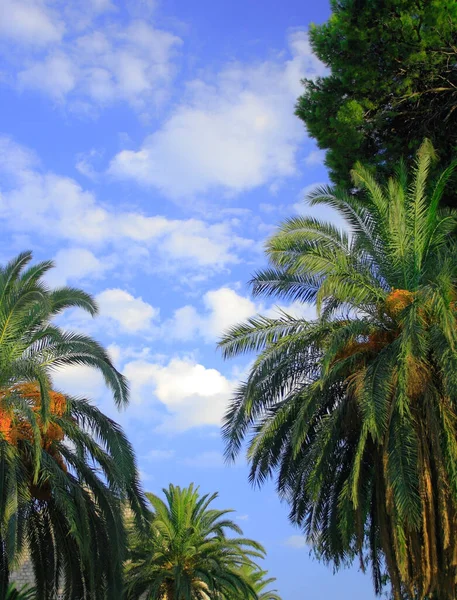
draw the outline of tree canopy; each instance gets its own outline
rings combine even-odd
[[[345,187],[351,187],[350,171],[356,162],[360,161],[367,167],[374,167],[379,174],[391,174],[392,168],[401,157],[412,158],[425,137],[431,139],[444,165],[456,155],[457,129],[457,3],[453,0],[332,0],[332,14],[328,22],[310,27],[310,40],[314,52],[329,67],[329,74],[316,80],[304,80],[305,92],[298,100],[297,114],[304,122],[311,136],[315,138],[320,148],[327,150],[326,161],[332,182]],[[445,200],[449,204],[457,205],[457,196],[449,190]]]

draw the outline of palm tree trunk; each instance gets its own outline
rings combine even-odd
[[[165,596],[166,600],[175,600],[175,592],[174,585],[172,581],[168,581],[166,585],[166,589]]]
[[[6,593],[9,582],[9,575],[10,577],[8,557],[6,550],[6,544],[4,540],[0,537],[0,598],[6,597]]]

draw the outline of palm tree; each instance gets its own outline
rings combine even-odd
[[[19,589],[13,585],[9,585],[6,590],[6,595],[4,596],[4,600],[35,600],[35,590],[28,586],[24,585]]]
[[[268,574],[267,571],[257,570],[253,570],[249,576],[248,574],[248,579],[253,587],[257,596],[257,600],[281,600],[281,598],[277,592],[277,590],[267,589],[266,588],[275,582],[277,578],[271,577],[267,577]]]
[[[298,217],[287,220],[266,245],[271,267],[256,274],[252,282],[254,294],[316,304],[316,319],[295,318],[283,312],[277,318],[257,317],[231,329],[220,342],[225,358],[253,351],[259,353],[244,384],[240,386],[225,417],[224,431],[228,459],[236,456],[249,433],[253,433],[247,449],[252,481],[261,483],[276,473],[278,493],[290,503],[292,520],[301,526],[320,557],[338,566],[351,562],[357,552],[363,564],[370,563],[376,591],[380,594],[386,567],[395,597],[455,599],[457,592],[457,290],[456,212],[439,208],[441,194],[457,163],[450,165],[433,186],[427,180],[430,165],[435,151],[426,140],[421,148],[411,177],[400,163],[395,177],[381,185],[359,164],[353,172],[354,185],[366,194],[363,200],[343,191],[324,187],[314,192],[309,201],[337,210],[350,225],[350,233],[313,218]]]
[[[65,581],[65,598],[89,597],[96,599],[120,597],[124,555],[126,543],[122,512],[124,506],[129,505],[140,525],[145,509],[132,449],[119,426],[86,400],[65,395],[52,389],[52,372],[56,368],[68,365],[88,365],[101,371],[119,407],[128,403],[128,389],[125,379],[114,367],[105,350],[90,337],[64,331],[52,324],[52,319],[65,308],[77,306],[95,315],[97,308],[91,296],[72,288],[50,290],[42,283],[42,277],[53,264],[47,261],[26,269],[32,254],[24,253],[0,271],[0,596],[5,594],[10,567],[25,546],[29,549],[36,579],[36,598],[44,600],[54,597],[60,582]]]
[[[210,504],[217,498],[217,494],[201,496],[192,483],[187,489],[171,485],[164,491],[166,502],[154,494],[146,494],[152,506],[150,532],[147,539],[134,534],[132,538],[130,562],[127,567],[127,599],[132,600],[145,597],[150,600],[206,600],[210,598],[233,597],[229,594],[238,594],[245,599],[256,598],[253,586],[239,570],[244,566],[254,566],[253,560],[264,556],[264,550],[257,542],[240,537],[243,531],[226,516],[233,511],[210,508]],[[236,536],[228,537],[226,532],[233,532]]]
[[[248,565],[241,567],[240,572],[253,588],[256,595],[256,600],[281,600],[281,597],[278,595],[277,590],[265,589],[277,580],[273,577],[268,577],[268,572]],[[227,600],[244,600],[244,596],[239,594],[234,594],[227,597]]]

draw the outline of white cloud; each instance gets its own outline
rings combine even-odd
[[[10,169],[8,174],[13,178],[14,184],[5,189],[0,199],[0,216],[9,221],[11,229],[22,231],[35,231],[55,237],[80,241],[96,241],[107,237],[109,230],[110,214],[103,208],[98,205],[93,194],[84,190],[71,178],[59,176],[53,173],[44,173],[28,168],[20,170]],[[0,167],[5,172],[11,165],[7,159]],[[27,223],[23,219],[17,220],[24,214],[28,215]]]
[[[26,172],[31,172],[32,168],[36,167],[38,160],[37,156],[29,149],[16,143],[9,137],[5,135],[0,135],[0,170],[13,178],[19,177]]]
[[[18,75],[18,84],[21,89],[32,88],[49,93],[54,99],[62,101],[67,94],[75,87],[77,75],[76,66],[72,63],[67,56],[60,52],[56,52],[49,56],[41,62],[34,63],[28,68],[22,71]]]
[[[321,150],[313,150],[305,157],[304,161],[305,165],[309,167],[321,165],[324,163],[325,155],[325,151]]]
[[[221,453],[216,451],[206,451],[191,457],[188,457],[182,460],[181,463],[186,466],[193,468],[219,468],[224,467],[225,464],[224,459]]]
[[[80,173],[89,179],[94,180],[98,179],[98,174],[93,165],[92,162],[95,159],[100,158],[101,153],[95,149],[91,149],[88,153],[79,153],[77,156],[77,160],[75,166],[79,173]]]
[[[100,293],[95,297],[100,310],[100,315],[102,319],[107,318],[117,323],[125,331],[129,333],[135,333],[148,330],[151,326],[153,320],[157,318],[159,313],[158,309],[143,301],[141,297],[137,298],[124,290],[115,288],[106,290]]]
[[[0,36],[22,44],[34,46],[41,46],[60,41],[64,31],[64,24],[52,9],[42,0],[1,0],[0,5]]]
[[[99,278],[110,266],[110,262],[108,259],[100,260],[89,250],[84,248],[70,248],[58,251],[54,258],[55,268],[48,272],[46,279],[49,285],[54,286],[59,286],[66,285],[68,281],[77,281],[87,278]]]
[[[164,335],[168,335],[170,339],[187,340],[194,338],[200,331],[202,319],[195,307],[191,305],[187,305],[180,308],[175,311],[172,319],[165,323],[164,330]]]
[[[163,325],[164,334],[174,339],[185,340],[193,339],[197,335],[212,343],[232,326],[245,321],[259,313],[271,318],[278,317],[281,310],[296,318],[315,318],[315,307],[298,302],[294,302],[288,305],[275,305],[267,307],[262,303],[256,303],[249,298],[241,295],[231,288],[222,287],[218,289],[207,291],[202,297],[204,312],[199,312],[193,305],[187,305],[176,310],[172,318]]]
[[[283,544],[294,549],[298,549],[299,550],[310,546],[305,536],[299,535],[291,535]]]
[[[224,331],[235,324],[245,320],[257,313],[257,306],[248,298],[239,295],[233,290],[229,288],[219,288],[221,289],[209,291],[205,294],[204,301],[205,306],[209,313],[205,326],[208,336],[213,338],[218,337]]]
[[[316,316],[316,310],[314,304],[303,303],[299,301],[295,301],[289,304],[276,304],[269,307],[265,310],[261,311],[263,315],[269,318],[279,318],[284,312],[288,315],[297,319],[314,319]]]
[[[146,455],[142,457],[144,460],[151,461],[159,461],[169,460],[175,456],[175,450],[151,449]]]
[[[131,361],[124,366],[124,373],[131,383],[131,397],[133,403],[150,404],[151,398],[155,396],[166,409],[168,414],[164,416],[160,429],[166,431],[184,431],[195,427],[207,425],[219,426],[233,391],[234,383],[225,378],[218,370],[208,368],[190,359],[173,358],[168,364],[163,365],[142,360]]]
[[[240,252],[253,247],[255,243],[237,235],[234,229],[236,225],[230,220],[210,224],[200,219],[171,219],[156,215],[152,216],[134,212],[116,212],[100,203],[92,192],[84,189],[73,179],[42,171],[35,166],[33,154],[4,136],[0,141],[0,171],[4,172],[4,188],[0,193],[0,216],[13,232],[40,234],[53,239],[63,239],[97,247],[110,244],[122,249],[124,260],[137,258],[150,267],[165,271],[178,271],[185,265],[190,271],[202,269],[205,275],[240,261]],[[22,218],[27,213],[27,220]]]
[[[91,0],[92,7],[94,11],[94,12],[99,13],[107,11],[115,10],[115,7],[111,0]]]
[[[245,514],[241,515],[237,515],[235,519],[238,521],[245,521],[249,520],[249,515]]]
[[[254,316],[260,314],[270,318],[278,318],[283,311],[295,318],[313,319],[316,315],[315,307],[310,304],[304,304],[298,301],[285,305],[268,305],[257,303],[226,286],[205,293],[202,298],[203,310],[199,311],[194,305],[187,305],[175,310],[171,318],[159,321],[159,310],[146,302],[141,298],[137,298],[128,292],[117,288],[103,291],[96,296],[100,311],[95,321],[79,310],[74,311],[62,322],[66,327],[80,331],[94,330],[116,335],[121,331],[142,335],[147,341],[161,339],[172,343],[177,340],[194,342],[199,338],[212,345],[217,340],[234,325],[241,323]],[[131,348],[120,348],[114,344],[113,351],[117,362],[133,358],[147,361],[152,357],[148,346],[139,352]]]
[[[254,66],[235,64],[229,66],[212,79],[211,84],[198,80],[189,83],[187,97],[158,131],[147,137],[139,151],[123,150],[113,158],[109,171],[114,176],[133,179],[140,183],[156,187],[171,198],[180,199],[218,188],[234,194],[266,183],[279,177],[289,176],[295,173],[295,154],[306,133],[294,115],[293,108],[300,91],[300,80],[305,76],[312,76],[323,71],[323,66],[312,54],[305,32],[296,32],[289,37],[290,59],[265,62]]]
[[[140,469],[138,472],[140,479],[143,482],[149,482],[154,480],[154,477],[149,474],[143,470]]]
[[[107,347],[107,351],[109,355],[111,360],[118,370],[120,369],[120,364],[123,352],[123,349],[118,345],[114,343],[112,343]]]
[[[233,325],[255,315],[260,307],[246,297],[240,295],[232,289],[224,287],[204,293],[203,300],[205,311],[202,315],[190,304],[175,311],[173,318],[164,328],[173,338],[185,340],[193,338],[195,335],[199,335],[208,341],[214,341],[224,331]]]
[[[264,203],[260,203],[259,206],[260,211],[264,212],[265,213],[270,214],[278,212],[278,204]]]
[[[299,199],[306,202],[307,197],[319,187],[323,187],[327,185],[326,183],[317,181],[313,183],[309,184],[303,188],[302,188],[298,194]]]
[[[108,0],[70,1],[58,4],[48,0],[3,0],[0,4],[0,36],[22,44],[22,52],[16,55],[10,52],[10,47],[4,47],[5,65],[11,60],[20,61],[19,68],[16,62],[11,62],[11,79],[16,81],[20,89],[33,89],[50,96],[60,102],[68,100],[72,106],[81,110],[93,106],[105,106],[123,100],[136,108],[143,110],[149,105],[164,101],[167,88],[174,75],[174,54],[182,41],[172,33],[155,28],[146,9],[139,19],[133,19],[121,25],[119,21],[100,19],[101,14],[107,11],[116,11],[116,7]],[[33,47],[39,45],[46,49],[38,54]]]
[[[66,366],[54,371],[52,378],[55,388],[70,395],[84,397],[92,400],[96,400],[106,393],[106,388],[103,377],[100,372],[88,366],[76,365],[72,366]]]

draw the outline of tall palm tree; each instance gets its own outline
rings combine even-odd
[[[370,562],[376,591],[380,593],[386,567],[395,597],[455,599],[457,592],[457,279],[456,211],[439,209],[441,195],[456,165],[449,166],[433,186],[428,180],[429,167],[434,157],[434,150],[426,140],[421,148],[411,177],[400,163],[395,177],[381,185],[359,164],[353,172],[354,185],[365,193],[364,199],[326,187],[315,190],[309,201],[337,210],[349,223],[350,233],[313,218],[299,217],[287,220],[266,245],[271,267],[256,274],[252,282],[254,294],[314,303],[318,314],[313,321],[282,313],[277,318],[257,317],[231,329],[220,342],[225,358],[253,351],[259,353],[244,384],[240,386],[225,417],[224,433],[229,459],[237,454],[249,433],[248,456],[251,466],[251,480],[261,483],[276,473],[278,492],[290,503],[292,520],[301,526],[321,557],[337,566],[350,562],[358,552],[363,565]]]
[[[0,270],[0,596],[5,594],[10,568],[25,545],[29,549],[36,578],[36,597],[41,600],[53,598],[60,583],[65,582],[65,598],[118,598],[121,594],[125,539],[122,510],[128,504],[141,524],[145,508],[132,449],[118,425],[85,400],[72,397],[55,391],[52,384],[52,370],[67,365],[88,365],[101,371],[119,407],[128,401],[128,389],[125,379],[115,368],[105,350],[90,337],[64,331],[52,324],[52,319],[65,308],[77,306],[95,315],[97,308],[91,297],[80,290],[69,288],[50,290],[42,283],[42,277],[53,264],[46,262],[27,268],[32,254],[24,253]]]
[[[207,600],[211,598],[224,598],[236,593],[246,599],[257,598],[253,587],[240,571],[241,566],[254,566],[253,560],[264,556],[263,547],[254,541],[240,537],[243,531],[226,516],[233,511],[210,508],[210,504],[217,498],[217,494],[201,496],[192,483],[187,489],[171,485],[164,491],[166,502],[154,494],[146,494],[152,506],[150,532],[147,539],[133,534],[130,561],[127,567],[127,599],[132,600],[145,597],[149,600]],[[229,537],[230,532],[237,535]]]

